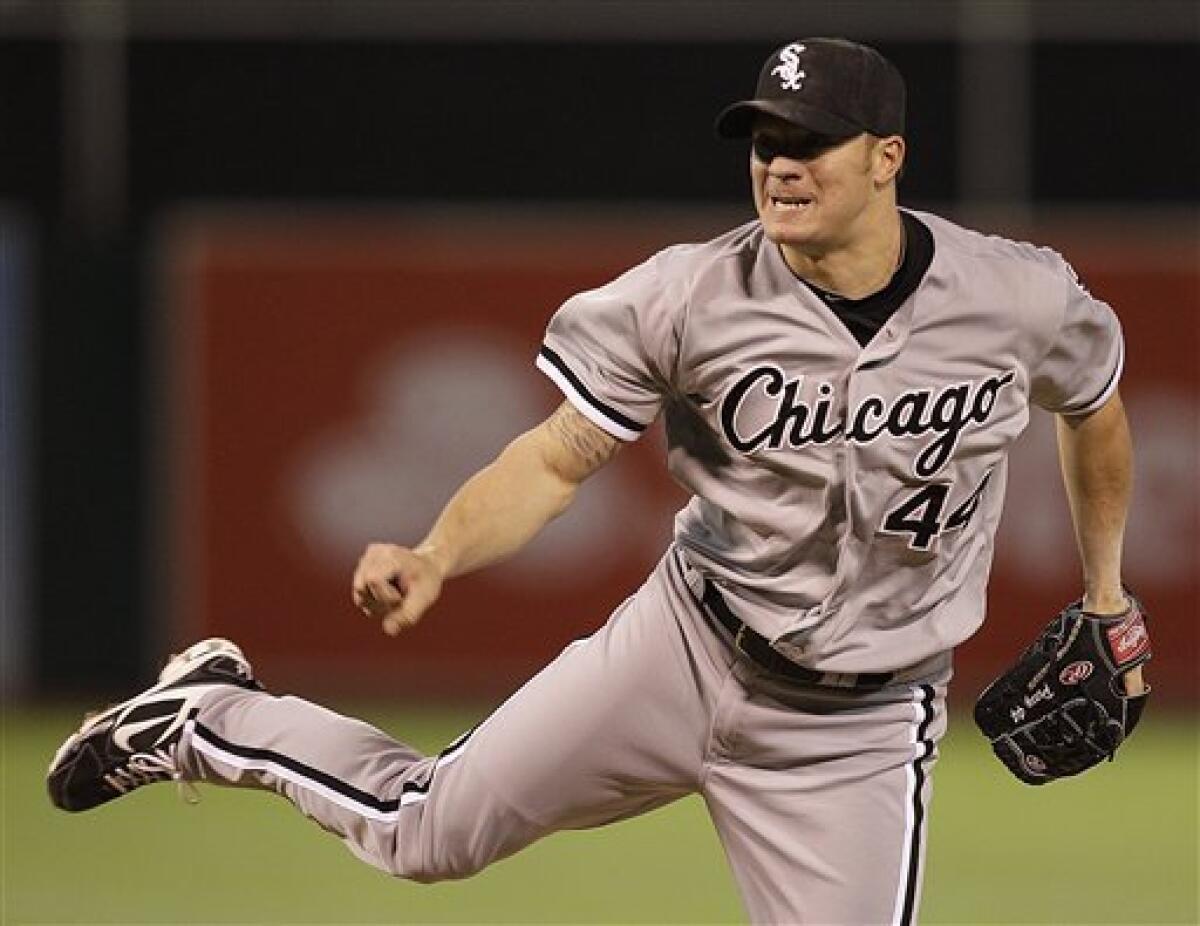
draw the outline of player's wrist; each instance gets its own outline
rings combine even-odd
[[[1129,597],[1123,588],[1119,584],[1114,588],[1109,586],[1085,589],[1082,606],[1084,611],[1091,614],[1100,614],[1109,615],[1122,613],[1129,609],[1131,602]]]
[[[432,567],[437,574],[439,580],[444,580],[450,576],[453,563],[444,548],[438,546],[435,542],[427,539],[413,549],[413,553]]]

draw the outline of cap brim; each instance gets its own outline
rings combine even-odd
[[[850,138],[861,134],[864,129],[837,116],[798,101],[770,100],[746,100],[737,102],[725,108],[717,117],[715,127],[717,134],[724,138],[746,138],[750,136],[755,115],[768,114],[810,131],[829,136]]]

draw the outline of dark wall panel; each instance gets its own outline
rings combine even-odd
[[[61,179],[61,82],[60,45],[49,41],[0,41],[0,198],[46,210],[53,209]]]
[[[1200,199],[1200,50],[1194,44],[1122,45],[1098,44],[1042,44],[1035,48],[1034,165],[1034,198],[1049,200],[1175,203]]]
[[[746,195],[745,148],[713,137],[712,120],[723,104],[752,92],[759,67],[769,48],[759,45],[619,45],[473,44],[467,45],[319,44],[242,43],[134,44],[131,59],[131,184],[139,209],[173,197],[228,196],[495,199],[576,199],[731,200]],[[908,193],[927,200],[953,196],[954,132],[953,113],[954,57],[950,46],[900,46],[890,50],[913,84],[912,129],[921,156],[907,177]]]
[[[127,244],[87,246],[61,243],[48,255],[41,281],[36,343],[34,430],[37,436],[33,478],[37,485],[34,537],[38,569],[33,585],[33,626],[40,684],[51,691],[74,692],[101,683],[115,686],[139,677],[143,597],[144,416],[142,409],[142,335],[137,252]]]

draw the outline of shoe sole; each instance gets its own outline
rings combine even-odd
[[[88,735],[94,728],[127,708],[132,702],[169,687],[206,662],[220,656],[230,656],[249,666],[249,662],[236,644],[224,638],[210,638],[191,645],[181,653],[171,657],[160,672],[157,683],[128,699],[85,719],[78,730],[69,737],[57,751],[48,768],[48,774],[53,773],[75,744]]]

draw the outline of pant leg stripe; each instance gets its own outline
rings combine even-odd
[[[243,771],[269,772],[290,783],[317,794],[343,808],[369,819],[381,822],[395,822],[403,800],[382,800],[294,759],[268,750],[237,745],[230,743],[196,721],[189,721],[184,728],[192,735],[191,744],[194,749],[209,758]]]
[[[427,780],[422,783],[408,782],[403,785],[400,803],[406,805],[423,802],[427,797],[434,780],[437,770],[456,761],[465,751],[469,740],[482,724],[477,724],[446,747],[439,755]]]
[[[927,735],[934,716],[934,691],[930,685],[920,685],[914,699],[914,758],[906,768],[910,792],[907,800],[905,845],[901,870],[901,882],[893,923],[897,926],[912,926],[915,920],[916,899],[919,892],[921,855],[925,809],[922,798],[926,775],[926,762],[933,755],[934,743]]]
[[[235,744],[225,739],[193,718],[184,725],[191,736],[193,748],[210,758],[244,771],[262,771],[269,772],[293,784],[319,794],[346,809],[373,820],[391,822],[397,819],[399,808],[426,800],[434,776],[422,784],[408,782],[402,787],[399,799],[383,799],[367,793],[348,783],[286,755],[266,749]],[[457,760],[464,752],[473,730],[462,736],[441,753],[435,763],[434,770]]]
[[[318,793],[346,808],[369,818],[387,821],[394,820],[399,807],[424,802],[433,780],[433,774],[425,783],[407,782],[402,786],[400,798],[384,800],[364,792],[350,784],[283,754],[268,750],[231,743],[192,718],[184,727],[192,734],[194,747],[202,753],[241,770],[254,771],[269,771],[290,782]],[[478,725],[461,736],[440,753],[434,765],[434,771],[457,760],[465,751],[471,736],[478,730]]]
[[[482,725],[482,722],[472,727],[453,741],[440,752],[438,765],[447,764],[455,760],[465,750],[467,743]]]

